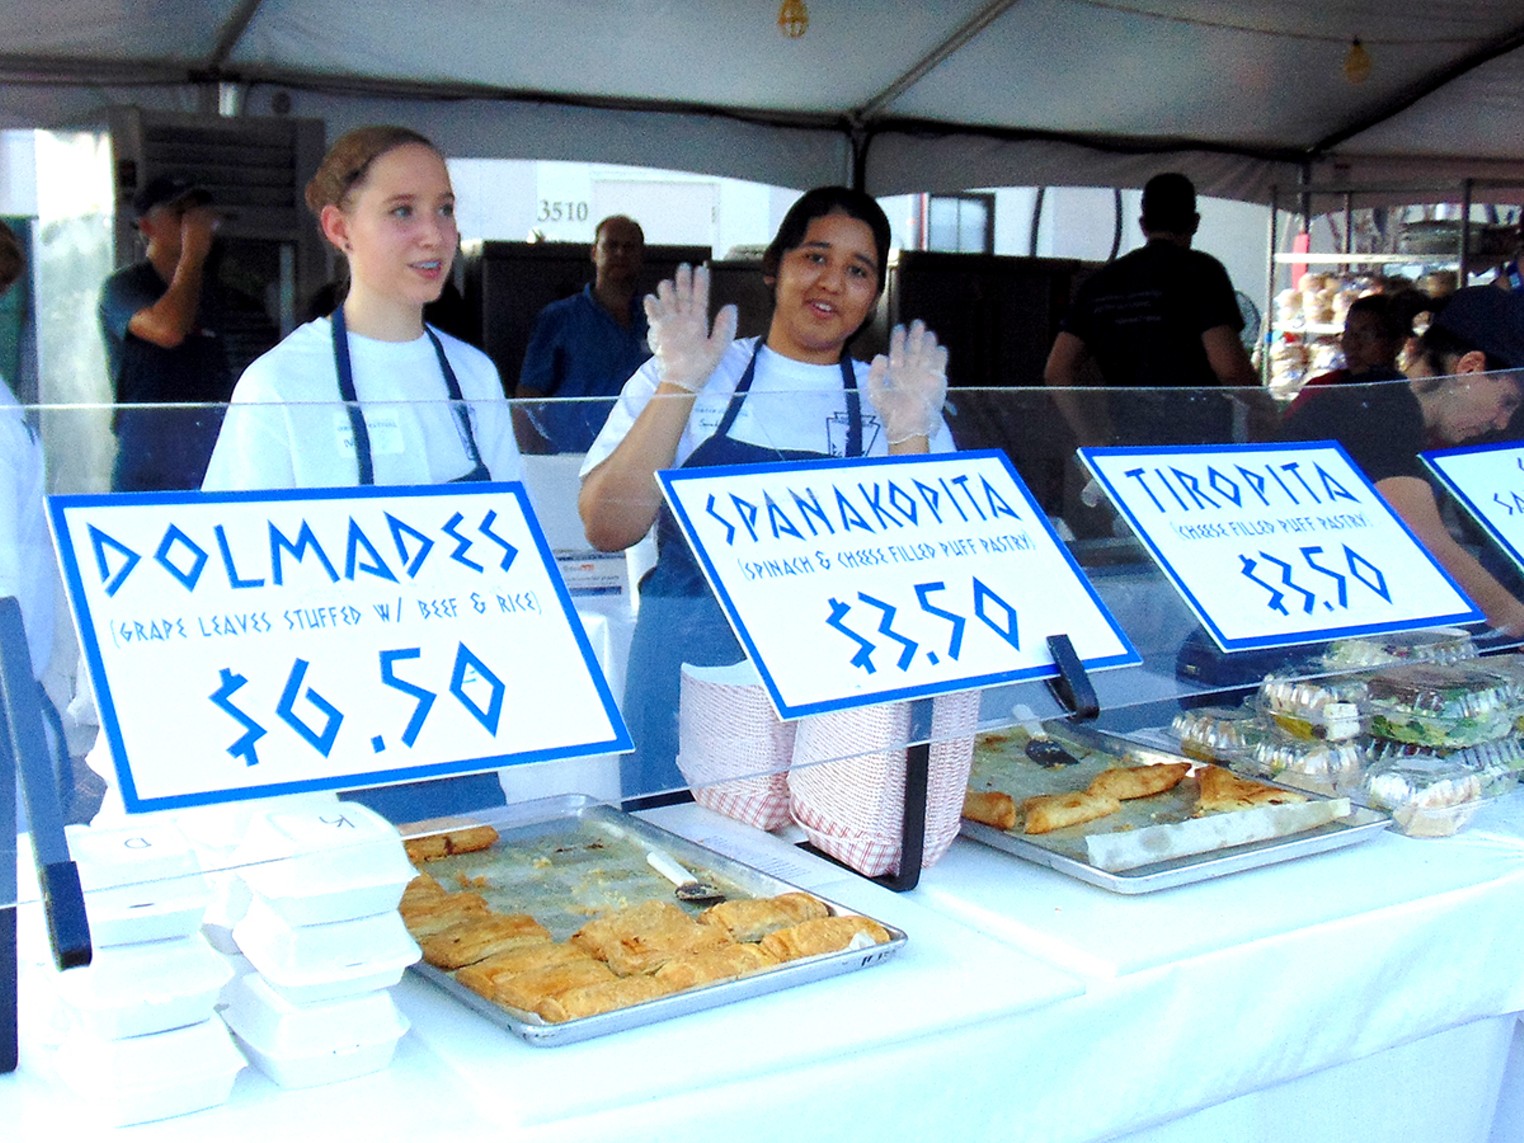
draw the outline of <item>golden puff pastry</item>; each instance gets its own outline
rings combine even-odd
[[[463,892],[424,896],[410,900],[404,899],[398,907],[406,926],[415,939],[422,940],[471,917],[485,917],[490,911],[487,901],[480,894]]]
[[[415,864],[436,860],[453,855],[484,850],[495,844],[499,836],[498,831],[490,825],[483,824],[469,827],[404,839],[404,845],[408,858]]]
[[[701,923],[718,926],[726,931],[733,940],[740,942],[757,942],[768,933],[806,920],[829,915],[829,910],[825,904],[808,893],[792,892],[768,898],[727,900],[706,910],[698,917]]]
[[[1017,816],[1014,799],[1008,794],[998,791],[980,791],[968,790],[965,795],[962,817],[1003,830],[1013,830],[1016,824]]]
[[[403,904],[416,903],[446,896],[450,892],[436,878],[427,873],[419,873],[405,886],[401,900]]]
[[[676,991],[722,981],[727,981],[775,966],[779,961],[757,944],[740,943],[697,954],[681,956],[668,961],[655,971],[654,978]]]
[[[520,973],[593,958],[585,950],[570,944],[547,942],[539,942],[503,951],[461,968],[454,975],[458,982],[485,997],[492,998],[499,981]]]
[[[528,944],[547,943],[552,939],[549,931],[527,914],[493,914],[463,921],[419,941],[425,961],[433,965],[447,969],[457,969],[483,959],[493,954]]]
[[[652,972],[673,957],[686,952],[700,952],[733,942],[725,929],[711,925],[701,925],[670,901],[649,901],[593,920],[573,934],[572,941],[605,962],[621,976]]]
[[[1172,789],[1179,784],[1191,768],[1191,763],[1181,762],[1108,769],[1096,776],[1088,787],[1090,793],[1127,800],[1152,796]]]
[[[535,1009],[542,1018],[553,1023],[592,1016],[619,1009],[667,995],[672,989],[653,976],[618,977],[617,978],[570,989],[557,995],[545,998]]]
[[[874,944],[886,943],[890,938],[887,930],[870,918],[859,916],[838,915],[813,920],[768,934],[760,943],[761,950],[781,962],[840,951],[849,947],[855,939],[866,937]]]
[[[494,1002],[528,1011],[536,1011],[545,1000],[579,987],[617,979],[612,970],[602,962],[590,957],[519,973],[499,978],[490,997]]]
[[[1024,833],[1031,835],[1047,833],[1065,827],[1081,824],[1107,816],[1121,810],[1120,800],[1115,797],[1086,790],[1036,796],[1023,800]]]
[[[1199,794],[1196,814],[1201,814],[1248,809],[1266,805],[1289,804],[1307,802],[1306,796],[1291,791],[1243,778],[1220,766],[1211,765],[1203,768],[1197,775]]]

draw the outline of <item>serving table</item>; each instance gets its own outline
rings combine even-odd
[[[411,975],[395,993],[412,1026],[389,1071],[328,1087],[283,1091],[252,1070],[242,1073],[226,1106],[128,1131],[157,1140],[267,1140],[272,1137],[452,1138],[483,1131],[517,1140],[773,1140],[785,1126],[794,1137],[829,1139],[983,1139],[1181,1141],[1483,1140],[1513,1138],[1524,1117],[1524,1042],[1517,1017],[1524,1005],[1524,792],[1490,807],[1459,837],[1419,841],[1385,833],[1360,846],[1137,897],[1116,895],[961,838],[912,894],[897,895],[787,844],[689,804],[650,812],[657,823],[907,930],[910,943],[884,965],[588,1042],[551,1049],[528,1047]],[[90,1127],[84,1112],[48,1080],[48,1049],[33,1032],[23,982],[22,1070],[0,1079],[0,1121],[20,1126],[20,1139]],[[22,906],[22,927],[41,922],[33,906]]]

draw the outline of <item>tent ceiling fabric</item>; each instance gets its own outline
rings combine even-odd
[[[382,110],[490,156],[604,159],[710,171],[788,185],[843,179],[856,140],[869,189],[880,193],[986,185],[1086,183],[1134,184],[1166,154],[1213,193],[1262,199],[1270,182],[1292,182],[1304,162],[1336,161],[1355,176],[1367,161],[1385,170],[1460,171],[1473,159],[1524,178],[1524,14],[1516,0],[1434,0],[1423,7],[1356,0],[888,0],[873,4],[811,0],[809,32],[793,41],[776,30],[777,0],[578,0],[430,0],[428,4],[300,0],[12,0],[0,57],[0,125],[54,127],[86,123],[113,99],[180,109],[220,81],[241,85],[248,114],[262,111],[277,90],[292,94],[294,114],[321,113],[334,132]],[[1362,85],[1346,80],[1342,62],[1355,35],[1368,47],[1373,69]]]

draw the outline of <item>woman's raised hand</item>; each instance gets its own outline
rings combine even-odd
[[[868,397],[884,423],[888,441],[893,446],[919,436],[931,437],[939,425],[947,387],[946,370],[948,354],[946,348],[938,344],[935,334],[918,319],[907,329],[902,325],[896,325],[891,335],[888,357],[879,354],[871,364],[867,384]]]
[[[692,393],[701,391],[735,336],[738,316],[735,305],[726,305],[717,314],[711,329],[708,322],[709,274],[707,267],[692,268],[683,263],[678,267],[673,279],[661,282],[655,294],[644,297],[644,306],[649,325],[648,343],[657,361],[660,381],[668,382]]]

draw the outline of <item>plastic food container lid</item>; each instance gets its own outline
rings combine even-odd
[[[251,891],[292,924],[308,925],[365,917],[396,908],[406,885],[415,874],[396,828],[368,808],[355,803],[336,805],[302,812],[274,812],[254,820],[239,854],[242,879]]]
[[[54,974],[58,998],[80,1025],[102,1038],[138,1037],[200,1022],[212,1015],[220,991],[233,974],[232,966],[198,934],[189,937],[97,949],[91,965]]]
[[[255,1066],[284,1087],[312,1086],[378,1070],[389,1062],[395,1046],[410,1026],[385,989],[340,999],[305,1005],[295,1004],[272,988],[263,978],[253,973],[237,978],[225,993],[227,1005],[221,1015]]]
[[[1484,776],[1463,760],[1429,753],[1394,752],[1369,765],[1361,785],[1360,798],[1372,807],[1389,813],[1400,832],[1410,836],[1448,836],[1463,828],[1485,801]]]
[[[104,1120],[118,1126],[169,1118],[219,1104],[227,1099],[236,1076],[247,1064],[222,1022],[210,1017],[199,1023],[157,1034],[116,1040],[101,1039],[80,1031],[61,1044],[55,1065],[61,1078]]]
[[[78,868],[81,884],[87,892],[119,886],[142,884],[200,872],[201,867],[191,843],[179,829],[167,823],[151,823],[138,828],[99,829],[81,825],[65,827],[70,851]]]
[[[291,926],[263,900],[256,899],[232,931],[241,951],[278,991],[297,1003],[310,1003],[394,985],[406,968],[419,959],[421,952],[396,911],[359,919],[306,926]]]

